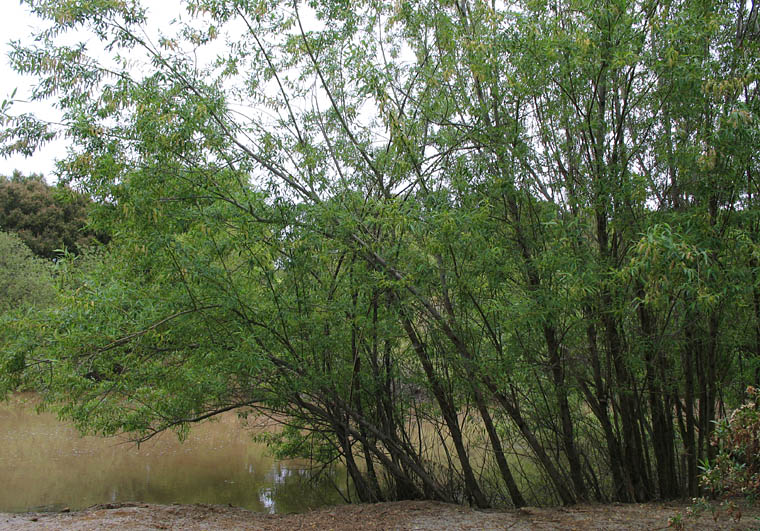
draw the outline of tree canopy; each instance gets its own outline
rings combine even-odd
[[[88,211],[92,201],[85,196],[74,192],[65,186],[59,187],[47,185],[42,175],[24,176],[16,171],[11,177],[0,176],[0,229],[16,233],[22,240],[37,256],[49,259],[59,256],[64,248],[73,253],[78,254],[97,240],[94,232],[86,228]],[[101,235],[99,239],[106,242],[106,237]]]
[[[269,0],[185,0],[181,17],[154,34],[140,2],[101,0],[26,3],[47,25],[30,47],[16,42],[11,56],[17,71],[38,76],[37,99],[59,98],[63,125],[5,110],[4,150],[25,152],[61,133],[75,143],[60,167],[64,180],[100,201],[96,223],[115,235],[101,263],[70,273],[61,310],[39,314],[33,332],[48,331],[2,379],[8,390],[21,374],[84,429],[104,433],[127,431],[142,439],[233,409],[275,413],[288,427],[272,439],[282,453],[326,463],[342,458],[361,501],[421,497],[486,505],[603,500],[638,501],[698,494],[697,463],[713,457],[712,423],[760,374],[760,290],[758,274],[759,37],[755,4],[722,0],[397,1],[276,2]],[[2,355],[19,359],[19,345],[7,340]],[[82,32],[92,37],[79,45],[65,36]],[[22,321],[12,338],[29,337]]]

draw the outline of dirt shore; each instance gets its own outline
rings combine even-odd
[[[161,505],[134,503],[100,505],[82,511],[53,513],[0,513],[0,530],[32,530],[45,529],[86,531],[105,529],[150,530],[160,529],[181,530],[225,530],[229,529],[274,531],[304,529],[343,531],[366,530],[414,530],[429,531],[442,529],[459,530],[543,530],[556,529],[579,530],[668,529],[668,520],[678,512],[685,513],[686,505],[677,503],[644,504],[581,505],[568,508],[528,508],[510,511],[479,511],[460,506],[433,502],[409,501],[388,503],[337,506],[301,514],[269,515],[251,512],[241,508],[213,505]],[[716,523],[710,514],[703,514],[698,520],[686,519],[684,529],[760,529],[760,507],[742,509],[744,513],[738,522],[723,514]]]

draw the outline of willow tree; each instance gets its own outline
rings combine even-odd
[[[29,2],[29,6],[47,25],[33,45],[14,44],[15,69],[39,76],[36,99],[56,98],[63,112],[62,125],[5,110],[7,150],[29,150],[61,133],[73,140],[70,156],[59,164],[61,177],[100,201],[95,221],[115,236],[104,262],[72,277],[63,294],[67,310],[37,316],[47,334],[34,350],[8,342],[4,351],[26,363],[25,376],[86,431],[128,431],[141,439],[236,408],[275,412],[287,425],[278,440],[280,451],[325,462],[343,459],[361,500],[425,497],[476,504],[598,500],[642,501],[697,493],[697,460],[710,457],[711,424],[725,402],[736,398],[759,368],[760,320],[757,261],[758,36],[756,6],[722,1],[410,2],[185,1],[179,18],[157,30],[137,1]],[[424,437],[422,424],[437,426],[437,444]],[[85,33],[88,42],[74,45],[68,35]],[[515,451],[533,462],[527,474]]]

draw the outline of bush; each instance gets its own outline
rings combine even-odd
[[[712,498],[718,497],[723,498],[719,504],[714,503],[705,497],[693,499],[693,505],[687,508],[685,513],[677,512],[668,520],[668,527],[679,530],[685,529],[688,521],[696,522],[708,510],[716,523],[723,515],[738,523],[742,516],[741,506],[733,499],[738,496],[750,503],[756,503],[760,494],[760,407],[758,403],[758,391],[750,385],[746,391],[748,398],[747,402],[716,423],[710,444],[718,449],[717,455],[713,462],[706,462],[701,466],[700,484],[708,490]]]
[[[705,463],[700,483],[715,495],[741,495],[755,502],[760,494],[760,409],[757,399],[758,391],[753,387],[747,387],[748,401],[725,418],[717,421],[711,444],[718,447],[717,458],[711,463]]]
[[[26,306],[43,306],[49,304],[55,296],[55,287],[51,270],[52,265],[44,260],[37,258],[17,235],[0,231],[0,313]]]

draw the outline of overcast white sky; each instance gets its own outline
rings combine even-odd
[[[19,0],[0,0],[0,101],[8,99],[13,90],[17,89],[15,100],[27,100],[34,82],[33,78],[16,74],[10,67],[8,56],[10,49],[9,42],[15,40],[31,42],[30,36],[34,29],[41,29],[45,25],[29,12],[26,5],[21,5]],[[15,156],[8,158],[0,158],[0,175],[10,175],[15,168],[25,173],[42,173],[50,183],[54,181],[55,160],[65,157],[67,142],[63,139],[48,145],[31,157]],[[146,3],[149,7],[149,19],[165,25],[180,12],[180,0],[155,0]],[[46,119],[55,120],[59,114],[51,105],[36,103],[27,105],[15,104],[12,111],[14,115],[23,112],[32,112]]]
[[[18,0],[0,0],[1,7],[0,12],[0,58],[0,100],[7,99],[13,90],[17,88],[16,98],[24,99],[28,96],[32,82],[31,78],[17,75],[10,67],[7,55],[10,49],[8,42],[12,40],[21,40],[28,39],[31,31],[35,26],[39,27],[38,20],[28,13],[25,6],[21,6]],[[65,143],[59,142],[30,158],[20,156],[4,159],[0,156],[0,174],[9,175],[14,169],[18,169],[25,173],[43,173],[50,179],[54,166],[54,158],[65,155]],[[31,112],[32,106],[23,107],[19,105],[16,109]],[[44,110],[44,106],[34,108]],[[45,112],[54,112],[50,110]]]
[[[47,25],[31,14],[26,5],[21,5],[19,0],[0,0],[0,70],[0,101],[9,98],[13,90],[17,89],[15,100],[28,101],[34,81],[31,77],[18,75],[11,69],[8,58],[10,47],[8,43],[15,40],[31,43],[31,34]],[[33,173],[42,173],[50,184],[54,182],[55,160],[65,158],[67,142],[64,138],[42,147],[33,157],[14,156],[7,158],[0,157],[0,175],[10,175],[15,168],[26,174]],[[182,0],[144,0],[142,4],[148,7],[148,31],[153,37],[158,29],[163,33],[174,33],[168,23],[185,11],[181,6]],[[13,105],[12,114],[30,112],[46,120],[55,121],[59,119],[60,113],[49,102],[25,104],[21,102]],[[321,25],[304,5],[304,19],[308,30],[310,25]],[[207,57],[198,57],[203,62],[210,59],[218,52],[213,46],[206,52],[212,54]],[[85,35],[78,34],[76,38],[87,40]],[[91,43],[97,46],[97,39],[93,36]],[[234,32],[239,30],[234,25],[229,28]],[[90,49],[90,53],[98,54],[97,50]],[[241,24],[239,31],[246,31]],[[329,104],[325,102],[323,107]]]

